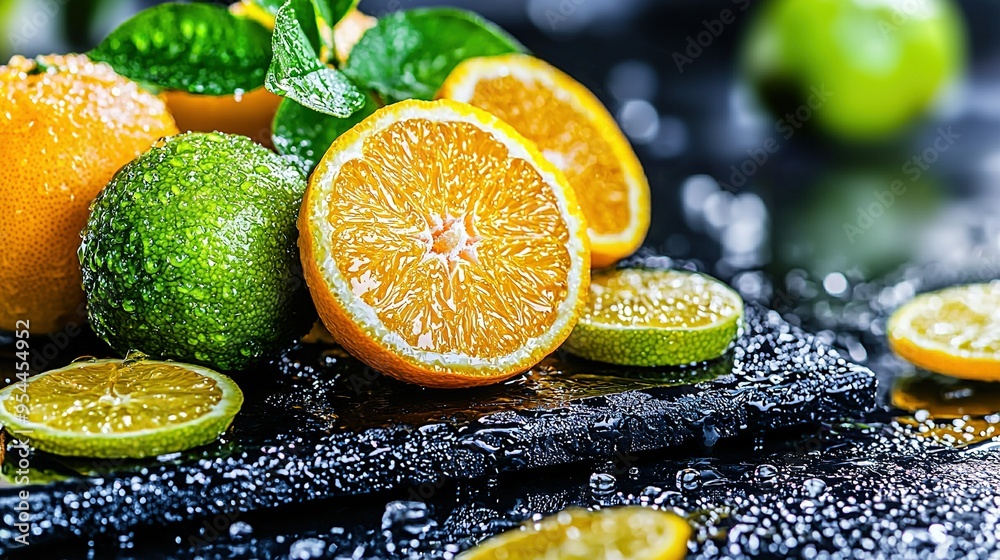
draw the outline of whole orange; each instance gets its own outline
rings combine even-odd
[[[116,74],[107,64],[93,62],[82,55],[51,55],[32,59],[16,56],[0,69],[0,164],[5,170],[0,176],[0,289],[0,330],[15,330],[19,321],[29,321],[32,334],[54,332],[75,315],[84,299],[77,253],[81,232],[87,219],[89,204],[122,166],[149,148],[158,139],[178,132],[162,101],[133,82]]]
[[[166,91],[161,95],[180,130],[198,132],[222,132],[246,136],[265,146],[271,147],[271,124],[282,98],[261,87],[248,92],[237,95],[212,96],[178,91]]]
[[[222,132],[246,136],[267,147],[272,147],[271,134],[271,125],[282,98],[261,87],[251,91],[235,94],[214,96],[173,90],[164,91],[161,95],[180,130],[186,132]],[[274,15],[250,0],[232,3],[229,9],[234,15],[255,20],[272,31],[274,27]]]

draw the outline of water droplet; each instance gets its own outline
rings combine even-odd
[[[808,496],[815,498],[820,496],[825,491],[827,486],[825,482],[818,478],[809,478],[803,482],[803,489]]]
[[[676,484],[679,490],[695,490],[701,485],[701,472],[692,468],[685,468],[678,472],[676,476]]]
[[[390,553],[399,552],[404,553],[409,550],[419,547],[421,538],[437,525],[437,522],[430,518],[430,512],[428,506],[422,502],[402,501],[397,501],[387,504],[381,523],[382,533],[386,543],[386,548]]]
[[[754,472],[754,478],[761,483],[770,484],[775,484],[775,480],[778,475],[778,469],[773,465],[765,463],[757,466]]]
[[[601,497],[609,495],[614,492],[615,487],[617,483],[616,477],[607,473],[593,473],[590,478],[589,483],[591,493],[596,497]]]
[[[129,350],[124,359],[121,365],[123,367],[130,367],[135,364],[145,360],[149,359],[149,356],[139,351],[135,350]]]
[[[702,427],[703,429],[702,437],[704,446],[709,448],[713,447],[720,438],[720,434],[717,429],[714,422],[705,422]]]
[[[291,560],[306,560],[323,557],[327,544],[326,542],[317,538],[306,538],[297,541],[291,545],[288,558]]]
[[[252,534],[253,530],[252,526],[250,524],[240,521],[236,521],[230,525],[229,529],[229,533],[231,537],[235,538],[241,536],[246,536]]]

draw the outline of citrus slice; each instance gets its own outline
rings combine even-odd
[[[505,55],[470,59],[455,68],[442,87],[439,97],[470,103],[486,110],[501,118],[538,145],[544,155],[564,172],[575,190],[589,225],[593,266],[605,267],[631,254],[641,245],[649,228],[650,216],[650,199],[649,186],[638,158],[613,118],[597,98],[579,82],[543,61],[526,55]]]
[[[643,366],[674,366],[706,361],[722,355],[737,336],[743,315],[743,302],[738,294],[719,281],[701,274],[667,270],[625,269],[596,273],[592,278],[587,309],[564,346],[570,353],[589,359],[613,364]]]
[[[23,382],[13,384],[0,391],[0,422],[8,432],[28,440],[37,449],[61,455],[107,458],[142,458],[188,449],[214,441],[227,428],[242,405],[244,395],[230,378],[209,369],[187,364],[139,359],[124,360],[85,360],[29,378]]]
[[[523,137],[494,116],[466,104],[445,100],[430,102],[408,100],[383,108],[336,140],[313,173],[299,219],[300,243],[305,276],[322,320],[340,344],[370,366],[399,379],[431,387],[464,387],[493,383],[525,371],[558,347],[571,331],[585,302],[589,277],[589,252],[585,220],[566,178]]]
[[[632,506],[607,509],[595,512],[579,509],[569,509],[547,518],[534,526],[530,525],[501,534],[460,555],[457,560],[489,560],[588,559],[671,560],[685,558],[691,528],[686,521],[674,514],[642,507]]]
[[[890,346],[900,357],[923,369],[960,378],[991,381],[1000,380],[1000,280],[991,283],[959,286],[918,296],[898,309],[891,317],[887,329]]]

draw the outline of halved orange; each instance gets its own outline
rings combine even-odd
[[[514,54],[470,59],[459,65],[447,79],[438,96],[472,104],[501,118],[538,145],[544,155],[566,174],[576,193],[589,224],[594,267],[605,267],[633,253],[644,241],[650,222],[650,200],[649,185],[637,156],[609,112],[587,88],[569,76],[545,62],[531,56]]]
[[[341,346],[372,367],[399,379],[430,387],[453,388],[495,383],[529,369],[554,350],[569,336],[586,302],[589,283],[589,247],[584,216],[564,176],[531,143],[494,116],[466,104],[446,100],[429,102],[411,100],[385,107],[336,140],[313,173],[299,218],[300,244],[305,277],[322,320]]]

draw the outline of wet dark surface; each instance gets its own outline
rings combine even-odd
[[[884,282],[859,283],[841,298],[815,294],[807,283],[785,293],[790,318],[822,327],[818,336],[865,354],[865,361],[878,365],[883,388],[878,408],[847,421],[793,411],[778,423],[809,417],[809,425],[774,430],[750,429],[730,439],[725,418],[716,417],[715,429],[723,438],[716,441],[694,415],[652,433],[654,440],[678,441],[679,446],[660,451],[642,451],[644,439],[623,437],[643,421],[625,422],[613,436],[585,413],[591,407],[642,419],[632,397],[583,401],[551,414],[493,413],[502,425],[472,423],[486,433],[458,432],[492,448],[526,444],[508,420],[557,424],[567,409],[592,428],[566,426],[571,439],[547,439],[544,448],[525,455],[534,466],[568,448],[575,459],[569,464],[525,470],[478,444],[443,464],[425,463],[423,471],[396,463],[384,472],[382,490],[365,496],[339,497],[333,471],[301,462],[303,448],[326,461],[353,451],[364,464],[361,448],[315,453],[304,442],[338,440],[318,429],[304,429],[302,437],[287,437],[260,456],[271,459],[263,485],[250,486],[245,474],[262,471],[241,453],[189,467],[162,466],[143,475],[174,473],[134,490],[131,478],[106,478],[98,491],[53,502],[88,504],[91,509],[48,509],[76,517],[76,526],[96,529],[82,539],[59,540],[53,554],[92,554],[136,558],[330,557],[335,558],[448,558],[486,537],[572,505],[596,507],[630,504],[667,508],[687,517],[697,529],[689,548],[693,558],[791,557],[810,558],[989,558],[1000,545],[1000,461],[995,452],[997,385],[959,381],[916,370],[888,354],[878,333],[898,297],[956,282],[957,271],[912,267]],[[682,402],[701,392],[704,406],[734,412],[704,395],[713,387],[741,395],[739,376],[724,375],[693,386],[640,390],[642,403],[673,397]],[[280,398],[281,406],[296,412],[303,426],[317,426],[337,413],[327,400],[304,396]],[[288,369],[277,385],[306,383],[317,396],[317,382],[347,359],[338,355],[336,364]],[[769,351],[746,354],[755,338],[746,336],[730,358],[737,371],[772,364]],[[459,405],[446,399],[401,407],[412,420],[443,414],[454,417]],[[119,533],[113,523],[129,524],[142,508],[134,505],[151,486],[170,494],[158,502],[155,491],[145,494],[145,505],[157,510],[152,523]],[[757,405],[746,408],[752,418],[781,420],[785,404],[763,411]],[[567,396],[539,387],[530,377],[511,396],[532,387],[561,404]],[[241,419],[235,429],[236,439],[268,430]],[[672,406],[645,419],[658,422],[685,408]],[[403,435],[420,447],[442,434]],[[377,444],[364,450],[368,457],[399,456],[397,451],[378,452]],[[394,399],[412,390],[400,386],[384,392],[382,399]],[[374,437],[385,444],[401,432],[386,429]],[[317,498],[312,503],[276,506],[286,499]],[[780,390],[776,401],[787,402],[797,391]],[[95,512],[119,511],[102,525]],[[65,527],[45,527],[46,535],[65,535]],[[771,384],[742,380],[756,392]],[[793,347],[810,338],[793,331]],[[541,377],[574,377],[580,373],[549,373]],[[849,393],[825,392],[836,403]],[[296,352],[303,361],[316,349]],[[960,281],[978,280],[966,270]],[[251,504],[275,506],[252,512]],[[593,391],[574,383],[574,391]],[[384,382],[371,379],[372,390]]]
[[[174,527],[166,536],[140,532],[121,544],[123,558],[203,557],[380,558],[447,558],[483,538],[572,505],[591,507],[636,504],[668,509],[687,516],[698,530],[690,546],[692,558],[788,557],[809,558],[985,558],[996,550],[998,538],[996,507],[997,465],[988,446],[934,455],[935,446],[917,441],[891,424],[869,427],[824,425],[812,432],[778,442],[757,442],[771,447],[766,451],[735,445],[709,459],[683,460],[626,457],[585,467],[550,469],[465,483],[420,486],[378,499],[326,502],[308,514],[297,508],[277,510],[268,515],[218,516]]]
[[[247,401],[224,440],[205,449],[144,462],[69,460],[38,452],[31,456],[32,479],[52,481],[32,490],[28,503],[38,532],[32,546],[42,546],[75,536],[100,539],[129,532],[140,526],[179,522],[194,517],[249,513],[288,504],[311,509],[310,501],[389,491],[483,477],[671,449],[711,449],[722,441],[859,415],[874,406],[875,380],[870,370],[848,363],[829,347],[781,320],[776,313],[753,307],[748,310],[745,332],[727,355],[717,361],[689,369],[660,371],[615,369],[563,356],[552,357],[531,373],[499,387],[470,391],[430,391],[408,386],[374,374],[335,347],[304,344],[270,366],[235,377],[246,390]],[[12,510],[20,500],[17,487],[0,490],[0,507]],[[13,535],[8,529],[0,529],[6,543]]]

